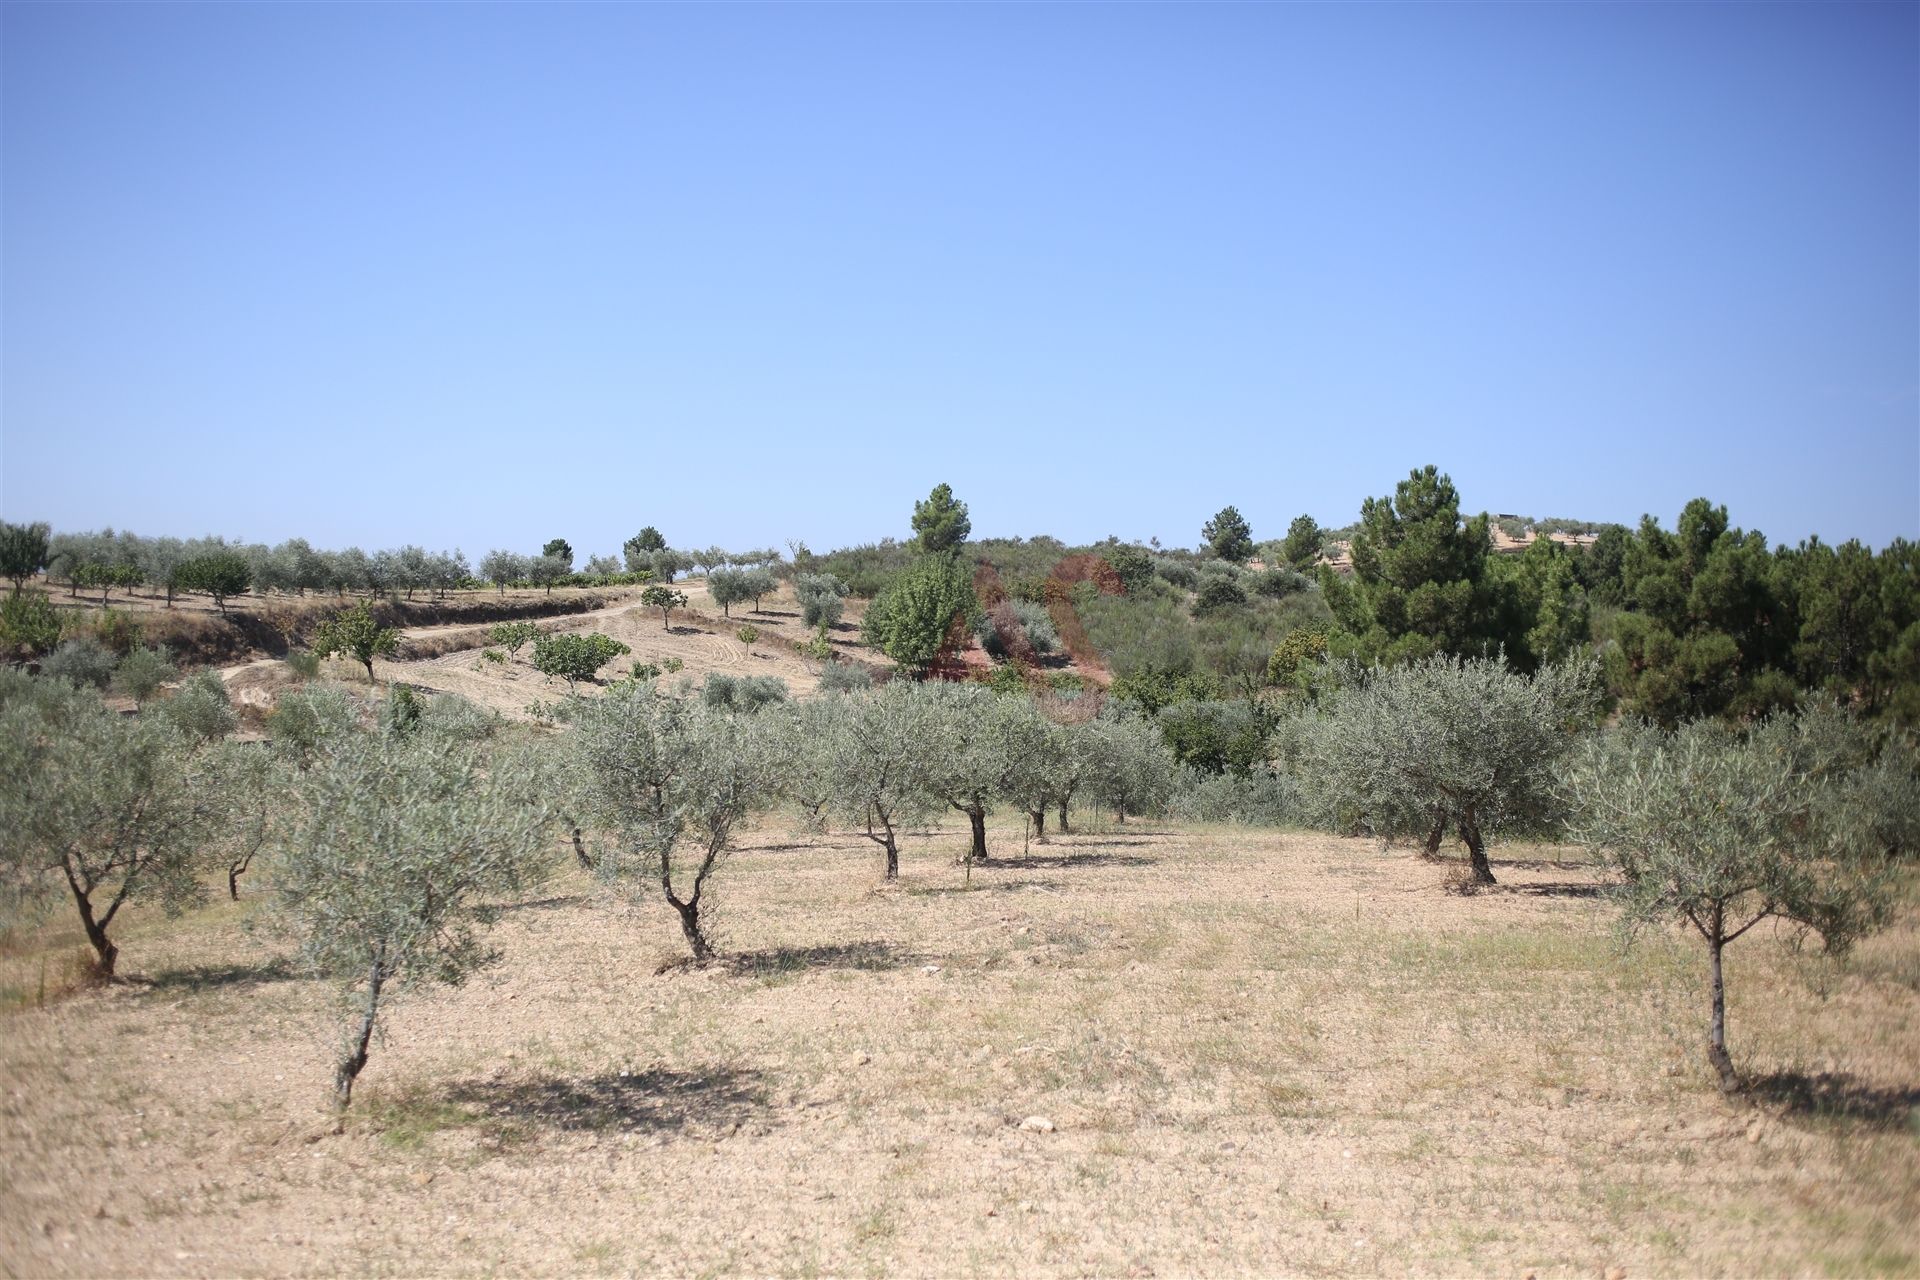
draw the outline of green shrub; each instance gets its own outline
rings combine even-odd
[[[594,679],[600,669],[614,658],[632,652],[628,646],[600,633],[556,633],[539,635],[534,641],[533,666],[550,678],[557,676],[567,681],[570,693],[575,692],[578,681]]]
[[[542,634],[541,629],[535,624],[525,621],[514,621],[494,625],[489,631],[488,637],[492,644],[504,648],[509,657],[516,657],[519,649]]]
[[[38,592],[16,591],[0,600],[0,657],[17,657],[34,658],[51,650],[58,644],[63,627],[60,615],[45,595]]]
[[[355,730],[356,718],[352,702],[339,687],[329,684],[316,684],[283,695],[267,719],[268,738],[275,748],[304,770],[318,753],[330,740]]]
[[[773,676],[732,676],[721,673],[710,673],[706,679],[702,693],[703,700],[708,707],[735,712],[756,712],[767,706],[786,701],[789,695],[785,681]]]
[[[831,663],[823,669],[819,678],[818,687],[822,693],[841,693],[856,692],[873,686],[873,675],[866,666],[856,663]]]
[[[147,646],[134,649],[120,661],[113,673],[114,685],[138,703],[143,703],[164,684],[178,676],[177,670],[162,651]]]
[[[159,705],[159,716],[182,734],[197,743],[207,743],[223,738],[234,730],[236,719],[225,684],[216,672],[203,670],[187,678],[171,697]]]
[[[89,636],[82,635],[65,640],[41,665],[41,675],[66,680],[78,686],[106,689],[111,680],[115,666],[113,655]]]
[[[811,628],[830,627],[839,622],[844,610],[844,599],[849,593],[849,587],[833,574],[797,574],[793,580],[796,596],[801,607],[804,626]]]
[[[144,643],[144,629],[138,620],[123,610],[104,609],[95,621],[94,630],[101,643],[116,655],[126,655]]]

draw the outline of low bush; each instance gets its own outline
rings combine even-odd
[[[789,695],[785,681],[773,676],[732,676],[721,673],[710,673],[701,691],[704,702],[710,707],[730,711],[751,713],[770,705],[786,701]]]
[[[1170,815],[1181,820],[1270,827],[1296,825],[1302,820],[1299,785],[1293,778],[1263,765],[1242,774],[1210,773],[1191,768],[1183,769],[1177,789],[1169,805]]]
[[[819,676],[818,689],[823,693],[841,693],[856,692],[873,686],[873,675],[866,666],[855,663],[836,663],[826,665]]]
[[[90,636],[76,636],[61,643],[57,649],[42,662],[41,671],[44,676],[63,679],[77,685],[105,689],[111,681],[115,666],[113,655]]]

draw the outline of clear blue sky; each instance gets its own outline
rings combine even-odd
[[[1300,511],[1339,525],[1417,464],[1450,471],[1470,508],[1631,521],[1706,494],[1776,541],[1920,535],[1920,7],[1883,5],[877,6],[5,5],[1,12],[0,512],[61,526],[482,550],[566,536],[583,556],[655,523],[675,545],[838,544],[906,533],[911,501],[944,479],[971,505],[976,533],[1197,540],[1202,520],[1230,501],[1268,538]]]

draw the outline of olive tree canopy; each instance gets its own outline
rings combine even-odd
[[[1776,918],[1819,936],[1836,953],[1886,920],[1894,898],[1894,865],[1889,857],[1884,769],[1904,777],[1909,797],[1901,808],[1912,813],[1913,760],[1895,743],[1863,764],[1856,753],[1863,730],[1833,734],[1834,721],[1851,719],[1829,708],[1804,717],[1776,717],[1745,735],[1715,723],[1698,721],[1670,734],[1649,726],[1622,729],[1589,742],[1566,778],[1573,838],[1601,854],[1622,878],[1618,896],[1628,927],[1682,920],[1700,936],[1708,951],[1710,988],[1707,1057],[1724,1092],[1741,1085],[1726,1047],[1723,949],[1763,921]],[[1893,835],[1911,849],[1912,830]]]

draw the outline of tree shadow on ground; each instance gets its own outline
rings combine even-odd
[[[760,1072],[718,1067],[692,1072],[653,1067],[629,1074],[610,1072],[583,1078],[542,1077],[530,1080],[470,1081],[457,1084],[449,1091],[449,1101],[477,1109],[492,1119],[567,1131],[667,1131],[724,1128],[765,1112],[769,1105]]]
[[[1749,1080],[1746,1090],[1754,1100],[1778,1106],[1793,1114],[1890,1131],[1905,1130],[1920,1124],[1916,1110],[1920,1105],[1920,1087],[1885,1087],[1872,1084],[1845,1073],[1811,1073],[1788,1070]]]
[[[1588,871],[1595,870],[1597,863],[1567,860],[1512,858],[1489,858],[1492,866],[1532,871]]]
[[[775,973],[793,972],[812,968],[875,971],[905,968],[933,962],[929,956],[878,939],[850,943],[802,947],[777,947],[720,956],[719,962],[727,971],[744,976],[762,976]]]
[[[126,983],[149,994],[170,994],[185,991],[200,991],[250,987],[294,980],[300,976],[290,961],[282,956],[264,960],[239,964],[205,965],[165,970],[149,977],[129,976]]]
[[[1030,870],[1110,866],[1139,867],[1156,865],[1160,859],[1136,855],[1093,853],[1073,853],[1048,854],[1031,852],[1020,856],[997,855],[988,861],[975,863],[976,868]]]
[[[1594,899],[1606,896],[1610,887],[1606,885],[1587,882],[1547,882],[1543,883],[1501,883],[1480,888],[1482,892],[1519,896],[1583,899]]]
[[[1060,881],[1025,879],[1002,881],[981,881],[971,885],[959,884],[908,888],[906,892],[911,896],[940,896],[987,892],[996,893],[1010,893],[1031,889],[1058,892],[1065,887]],[[1006,865],[997,860],[994,865]]]

